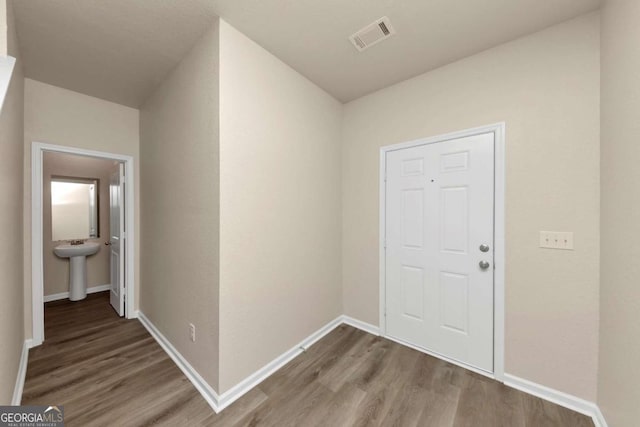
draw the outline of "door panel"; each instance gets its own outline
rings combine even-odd
[[[411,248],[420,249],[423,245],[423,239],[424,199],[424,195],[422,189],[404,189],[402,195],[402,239],[404,248]]]
[[[388,152],[386,159],[386,296],[386,328],[388,335],[486,371],[493,372],[493,271],[494,141],[493,133],[480,135]],[[482,243],[490,246],[489,252],[480,252],[479,247]],[[489,268],[480,268],[479,261],[489,261]]]
[[[465,254],[468,247],[468,227],[469,223],[468,210],[468,189],[465,185],[464,187],[458,187],[442,188],[440,191],[440,200],[441,212],[440,216],[441,246],[441,251]]]
[[[441,327],[448,328],[461,333],[467,334],[468,330],[468,276],[449,272],[440,272],[439,288],[441,298],[440,303]]]
[[[119,164],[117,170],[112,173],[110,184],[110,233],[111,275],[110,303],[119,316],[124,316],[124,290],[125,286],[124,273],[124,252],[125,248],[124,243],[124,190],[124,164]]]
[[[404,310],[403,313],[404,315],[415,319],[422,320],[424,316],[424,302],[423,273],[423,269],[409,266],[403,266],[402,271],[402,293]]]

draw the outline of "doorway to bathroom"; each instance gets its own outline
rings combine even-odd
[[[44,340],[44,303],[58,299],[83,300],[87,293],[108,292],[111,305],[117,314],[130,319],[136,317],[135,304],[135,223],[134,164],[132,156],[33,142],[31,163],[32,215],[31,221],[32,269],[32,320],[33,346],[40,345]]]

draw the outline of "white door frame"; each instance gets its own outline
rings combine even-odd
[[[31,185],[32,193],[31,198],[32,290],[32,324],[33,346],[41,345],[44,340],[44,301],[43,276],[44,272],[43,261],[43,199],[43,152],[56,152],[119,161],[124,163],[127,184],[125,214],[127,227],[126,234],[126,257],[125,261],[126,275],[126,306],[126,317],[130,319],[138,317],[135,309],[135,202],[134,162],[132,156],[115,154],[36,142],[32,142],[31,169]]]
[[[379,198],[380,202],[379,211],[379,256],[380,306],[379,310],[380,326],[380,335],[389,339],[396,340],[386,334],[386,265],[385,246],[386,224],[386,156],[387,152],[429,144],[443,142],[455,139],[489,133],[494,133],[494,251],[494,372],[490,374],[418,347],[412,346],[417,349],[479,373],[487,375],[500,381],[504,381],[504,329],[505,307],[505,122],[494,124],[436,136],[382,147],[380,149]]]

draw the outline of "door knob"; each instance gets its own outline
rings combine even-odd
[[[488,261],[484,261],[484,260],[479,262],[479,267],[482,269],[488,269],[490,267],[490,263]]]
[[[105,245],[109,246],[110,244],[111,246],[111,242],[109,241],[110,242],[105,242]]]
[[[489,245],[485,244],[481,244],[479,247],[479,250],[482,252],[488,252],[490,248]]]

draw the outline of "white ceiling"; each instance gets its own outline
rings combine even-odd
[[[217,0],[215,9],[221,17],[341,101],[345,102],[435,68],[598,8],[601,0]],[[383,16],[389,17],[397,34],[359,54],[350,42],[347,36]]]
[[[27,77],[61,87],[137,108],[172,69],[176,66],[216,17],[210,0],[13,0],[13,4],[20,50]]]
[[[598,8],[601,0],[162,0],[13,0],[19,40],[27,77],[134,107],[139,106],[153,89],[180,60],[217,15],[221,17],[341,101],[347,101],[470,55]],[[350,44],[348,36],[381,16],[388,16],[397,32],[395,36],[361,53]]]

